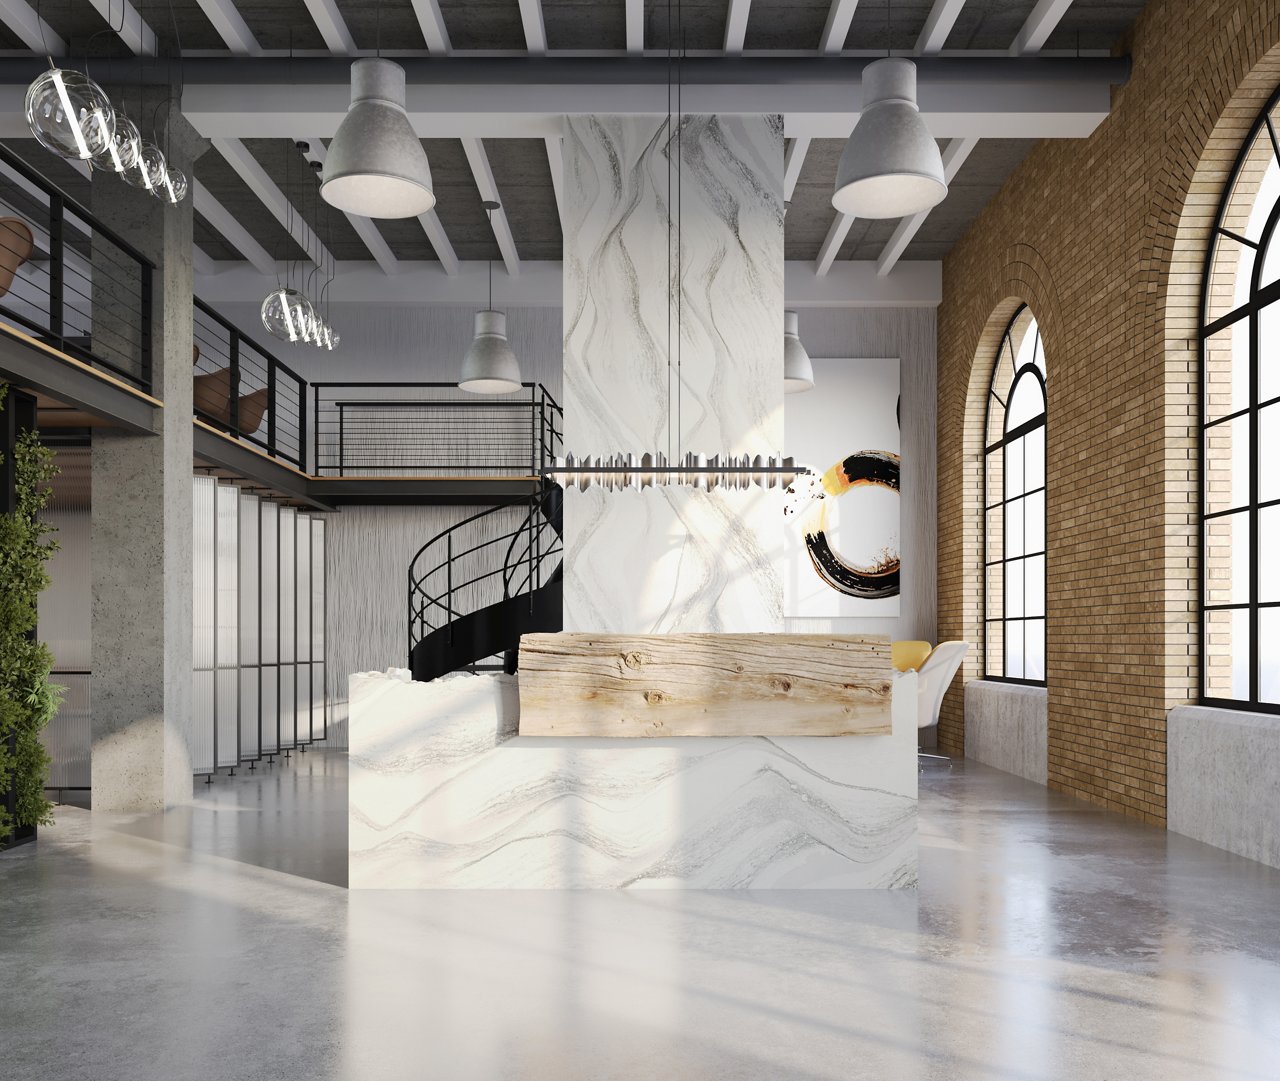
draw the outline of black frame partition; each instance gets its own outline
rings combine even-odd
[[[1036,320],[1025,304],[1016,311],[1002,335],[988,390],[984,420],[983,487],[983,662],[985,679],[1034,686],[1045,686],[1047,674],[1047,389],[1043,345]],[[1031,388],[1023,380],[1036,382],[1041,406],[1037,414],[1008,428],[1008,421],[1019,390],[1026,394]],[[1027,632],[1039,633],[1041,675],[1027,676]],[[1038,483],[1029,484],[1026,479],[1026,449],[1034,442],[1041,446]],[[1022,673],[1010,675],[1010,641],[1014,628],[1021,637]],[[1010,616],[1011,575],[1019,576],[1020,612]],[[1018,477],[1022,478],[1015,493],[1009,490],[1011,455],[1016,449],[1019,459]],[[1028,612],[1028,581],[1038,584],[1039,612]],[[1033,335],[1029,355],[1019,364],[1019,352],[1028,335]],[[993,667],[992,646],[998,634],[999,672]],[[1011,552],[1010,537],[1018,534],[1017,552]],[[1039,544],[1028,541],[1037,528]],[[1015,346],[1014,335],[1020,331],[1023,338]]]
[[[0,320],[48,345],[145,393],[152,392],[152,298],[154,264],[80,203],[58,189],[10,150],[0,145],[0,217],[17,219],[31,232],[32,250],[18,267],[7,291],[0,298]],[[12,254],[19,255],[20,234],[7,227],[0,231],[0,243]]]
[[[1277,89],[1260,112],[1242,146],[1219,203],[1203,273],[1199,343],[1199,516],[1200,700],[1204,705],[1280,714],[1280,563],[1274,554],[1280,550],[1280,240],[1280,118],[1280,93]],[[1272,656],[1264,655],[1263,642],[1271,643]]]

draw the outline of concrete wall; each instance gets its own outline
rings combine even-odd
[[[965,727],[965,757],[1041,784],[1047,783],[1047,689],[986,680],[974,680],[964,685]]]

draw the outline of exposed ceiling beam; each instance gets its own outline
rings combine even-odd
[[[540,0],[519,0],[519,6],[525,37],[527,50],[532,55],[544,55],[547,51],[547,41],[542,9]]]
[[[200,6],[205,15],[226,44],[232,54],[240,56],[254,56],[259,54],[262,50],[253,33],[239,12],[233,0],[198,0]]]
[[[600,112],[628,115],[666,113],[666,61],[654,58],[628,60],[620,77],[618,61],[444,57],[403,61],[408,75],[407,112],[417,134],[430,138],[543,137],[561,132],[564,114],[582,110],[584,101]],[[1024,60],[1005,57],[979,61],[924,56],[917,61],[919,107],[935,137],[1086,138],[1109,113],[1112,85],[1125,82],[1129,64],[1123,59]],[[329,138],[347,113],[349,102],[349,62],[324,60],[298,61],[292,68],[275,59],[186,60],[185,114],[204,136],[286,138],[299,129]],[[847,138],[859,116],[857,85],[863,63],[850,57],[830,67],[807,60],[759,60],[744,58],[732,62],[687,60],[683,102],[687,113],[783,113],[788,137]],[[33,75],[33,63],[0,62],[0,81],[16,83],[7,101],[0,98],[0,126],[16,122],[5,114],[10,105],[21,120],[20,96]],[[129,67],[118,63],[121,82],[129,79]]]
[[[645,7],[644,0],[625,0],[626,38],[626,50],[629,55],[636,56],[642,55],[644,50],[644,25]]]
[[[820,41],[819,52],[828,55],[838,54],[842,51],[857,7],[858,0],[832,0],[826,24]]]
[[[213,146],[295,240],[310,259],[320,268],[329,269],[335,260],[320,239],[291,204],[285,195],[239,139],[218,137],[211,140]]]
[[[733,56],[741,55],[745,42],[745,37],[749,15],[751,0],[730,0],[726,23],[723,51],[728,55]]]
[[[931,211],[926,210],[901,220],[877,259],[877,274],[881,277],[888,275],[893,269]],[[950,184],[977,144],[978,139],[952,139],[942,153],[945,180]]]
[[[965,0],[935,0],[916,44],[915,50],[918,54],[931,55],[941,51],[964,5]]]
[[[478,138],[465,138],[461,141],[482,199],[502,203],[482,141]],[[514,276],[520,274],[520,261],[504,207],[490,214],[493,232],[509,274]]]
[[[545,141],[554,192],[558,211],[562,222],[564,213],[563,200],[563,176],[564,170],[562,137],[556,136],[546,136]]]
[[[345,213],[346,218],[380,267],[388,275],[395,275],[399,269],[398,260],[372,220],[366,217]],[[324,164],[327,154],[327,149],[320,138],[310,138],[305,140],[308,145],[307,158]]]
[[[273,275],[276,270],[276,261],[249,232],[198,180],[192,179],[193,208],[202,215],[232,247],[236,248],[260,274]]]
[[[305,0],[306,6],[330,51],[341,56],[347,56],[356,52],[356,46],[345,21],[334,0]]]
[[[828,273],[855,219],[852,215],[837,213],[825,238],[814,266],[815,276],[822,277]]]
[[[1038,53],[1071,6],[1072,0],[1039,0],[1016,37],[1009,51],[1012,56],[1026,56]]]
[[[198,275],[211,275],[217,272],[218,268],[217,263],[210,255],[197,245],[192,245],[193,272]]]
[[[788,146],[784,156],[783,195],[784,201],[790,201],[799,178],[811,141],[810,137],[799,137],[792,140]]]
[[[418,217],[418,218],[436,254],[441,268],[448,277],[458,276],[460,263],[439,219],[435,207]]]
[[[31,50],[39,54],[66,55],[67,47],[63,40],[26,0],[0,0],[0,20]]]
[[[124,43],[135,55],[154,56],[157,50],[155,33],[129,0],[97,0],[90,0],[93,7],[119,36]]]
[[[447,29],[437,0],[412,0],[413,9],[418,20],[420,28],[429,51],[433,54],[446,55],[450,53],[452,48]]]

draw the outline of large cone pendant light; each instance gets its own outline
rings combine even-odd
[[[916,67],[910,60],[890,56],[867,65],[862,74],[863,110],[848,140],[839,165],[832,203],[836,210],[855,217],[872,219],[905,217],[931,208],[945,199],[947,188],[940,152],[916,105]]]
[[[814,375],[810,358],[798,335],[798,314],[794,311],[784,311],[784,392],[788,394],[808,391],[814,387]]]
[[[475,318],[475,337],[464,357],[459,388],[475,394],[503,394],[518,391],[523,386],[518,362],[506,336],[505,314],[494,310],[492,296],[492,260],[489,260],[489,303],[487,309],[477,312]],[[491,220],[493,211],[501,208],[499,203],[487,201],[483,204]]]
[[[426,154],[407,117],[405,72],[401,66],[387,59],[360,58],[351,65],[351,104],[328,149],[320,193],[329,204],[348,213],[371,218],[406,218],[425,213],[436,203]]]

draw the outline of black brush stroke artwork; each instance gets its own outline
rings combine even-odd
[[[816,572],[831,587],[842,593],[863,599],[884,599],[900,594],[901,558],[887,559],[877,566],[866,568],[853,565],[840,558],[831,547],[825,533],[825,515],[819,515],[812,528],[805,531],[806,546]],[[833,471],[838,495],[863,485],[876,485],[899,493],[900,459],[898,455],[888,451],[861,451],[848,457]]]

